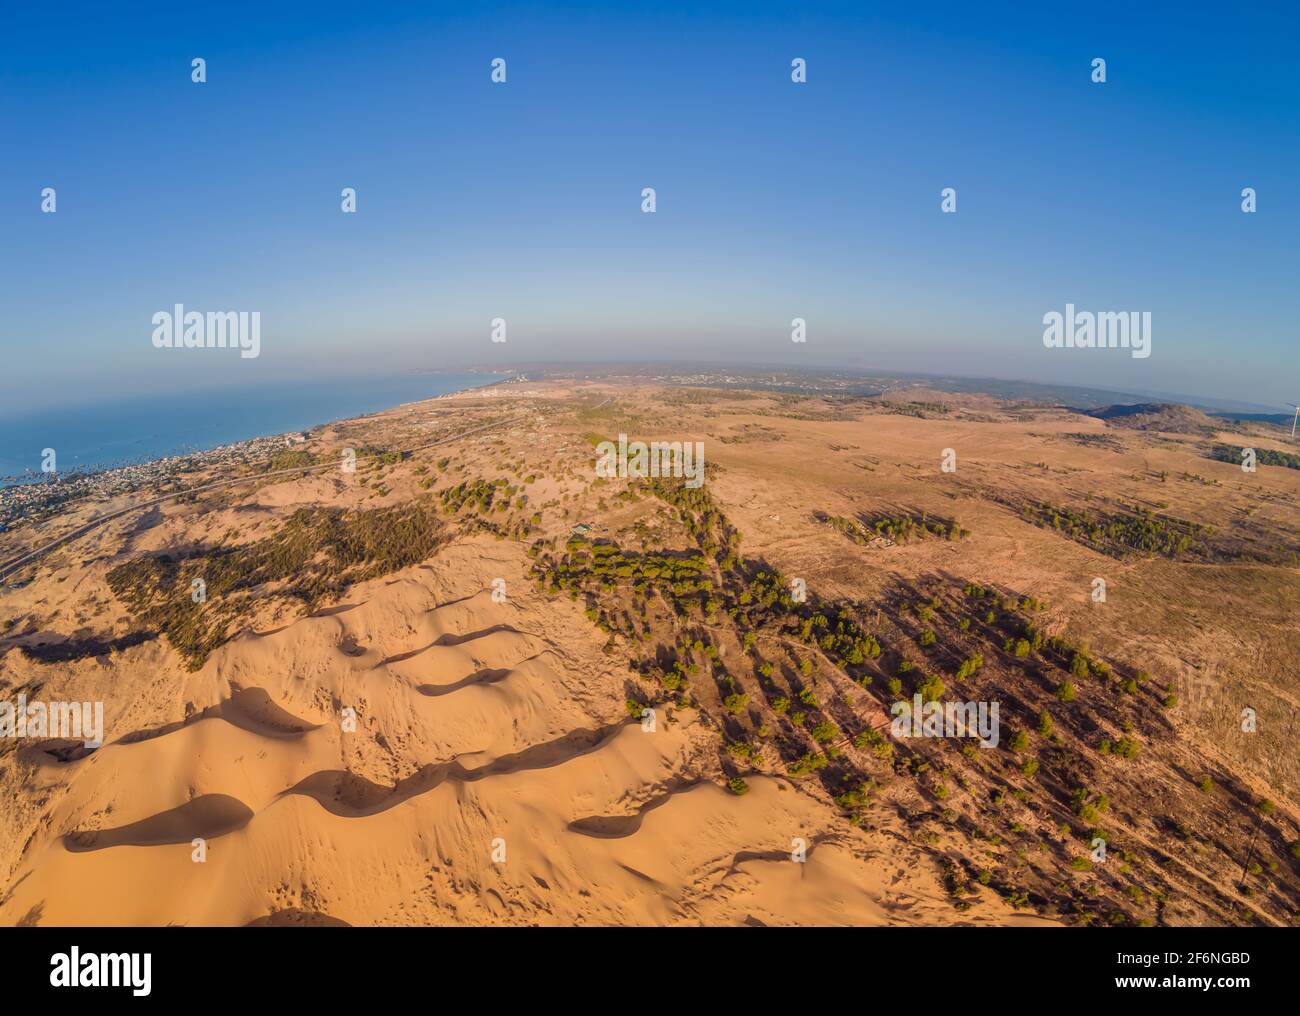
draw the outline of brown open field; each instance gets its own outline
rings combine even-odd
[[[551,380],[422,403],[312,431],[300,475],[259,477],[121,516],[21,570],[0,593],[0,691],[5,699],[104,702],[105,739],[96,751],[50,737],[0,740],[0,783],[11,806],[0,813],[0,924],[1239,924],[1300,923],[1300,470],[1262,464],[1253,474],[1206,454],[1214,443],[1288,450],[1282,431],[1259,428],[1212,434],[1139,429],[1077,413],[925,391],[891,392],[890,401]],[[634,440],[703,442],[706,482],[597,477],[595,442],[625,434]],[[897,737],[888,727],[892,704],[924,699],[999,704],[998,744],[960,737]],[[2,535],[5,561],[118,506],[126,497]],[[358,450],[355,474],[337,468],[344,447]]]

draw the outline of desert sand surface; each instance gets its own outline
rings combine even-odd
[[[246,482],[123,516],[50,553],[0,590],[0,696],[104,704],[103,746],[46,736],[0,740],[0,923],[8,925],[831,925],[1294,924],[1300,916],[1296,662],[1300,659],[1300,471],[1265,465],[1254,475],[1205,454],[1214,441],[1287,448],[1275,434],[1140,431],[1062,409],[905,391],[885,401],[554,380],[417,404],[312,431],[301,475]],[[623,433],[646,440],[703,441],[708,465],[703,487],[596,476],[594,443]],[[986,748],[967,738],[896,738],[888,726],[893,701],[938,697],[1001,703],[1001,742]],[[125,497],[4,535],[4,559],[130,500]],[[905,539],[887,527],[902,518],[943,526]],[[1135,518],[1155,549],[1122,545]],[[362,449],[355,473],[336,467],[343,448]],[[1088,518],[1071,536],[1068,511]]]

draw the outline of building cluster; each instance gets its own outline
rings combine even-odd
[[[0,532],[20,525],[45,519],[73,503],[88,499],[102,500],[139,491],[166,492],[184,488],[187,478],[208,474],[214,469],[230,466],[244,466],[264,461],[287,444],[303,438],[300,434],[261,437],[208,450],[92,471],[77,470],[47,474],[40,477],[12,477],[0,479]]]

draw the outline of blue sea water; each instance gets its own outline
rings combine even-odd
[[[251,438],[297,430],[390,408],[400,404],[486,385],[501,377],[483,373],[436,373],[270,385],[179,394],[169,393],[53,410],[28,411],[0,418],[0,480],[40,479],[43,449],[54,448],[59,472],[100,469],[211,448]]]

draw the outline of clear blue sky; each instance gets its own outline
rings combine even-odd
[[[1296,305],[1300,283],[1300,17],[1294,4],[1210,12],[1201,5],[928,5],[790,4],[518,5],[245,4],[9,5],[0,39],[0,409],[67,404],[111,390],[128,393],[494,362],[584,358],[810,363],[973,374],[1174,392],[1281,405],[1300,398]],[[1069,301],[1086,310],[1151,310],[1155,352],[1144,361],[1120,352],[1044,350],[1041,317]],[[262,357],[153,349],[151,315],[179,302],[194,310],[261,310]],[[958,188],[958,214],[939,213],[940,189]],[[507,318],[509,342],[492,345],[487,322]],[[808,319],[808,344],[789,342],[789,320]],[[342,187],[358,189],[358,214],[339,212]],[[40,214],[41,188],[57,188],[58,213]],[[791,58],[808,60],[808,84],[790,83]],[[1259,212],[1241,214],[1242,187],[1258,189]],[[657,188],[658,213],[640,213],[640,190]],[[208,83],[190,82],[191,58],[207,59]],[[507,59],[508,83],[490,83],[492,58]],[[1090,61],[1107,59],[1108,83],[1090,82]]]

